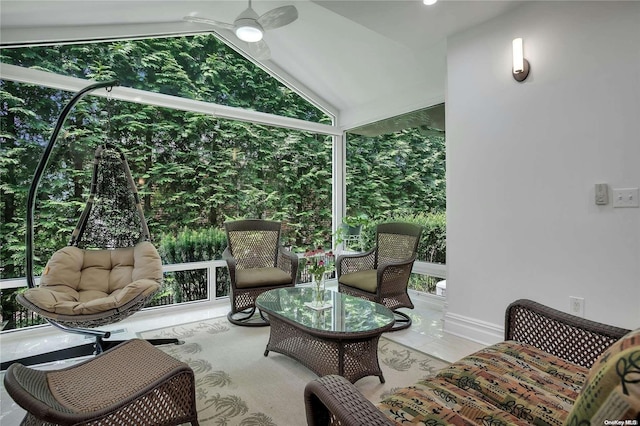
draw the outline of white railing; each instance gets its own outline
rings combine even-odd
[[[203,269],[207,269],[207,282],[209,290],[209,294],[213,295],[212,299],[216,298],[215,290],[216,276],[216,268],[222,267],[226,267],[226,262],[223,260],[213,260],[211,261],[205,261],[163,265],[163,272],[170,272],[196,270]],[[446,279],[446,265],[420,261],[415,261],[412,272],[417,274],[433,276],[439,278]],[[26,277],[21,278],[7,279],[0,280],[0,290],[27,287]],[[40,277],[35,277],[35,283],[39,285]]]
[[[213,298],[215,298],[216,268],[219,267],[226,267],[226,262],[223,260],[211,260],[213,261],[190,262],[186,263],[162,265],[163,272],[171,272],[207,269],[207,282],[209,289],[209,294],[211,294],[211,289],[213,286]],[[25,277],[9,279],[0,280],[0,290],[27,287],[27,282]],[[40,277],[38,276],[33,278],[37,286],[40,281]]]
[[[213,260],[209,261],[190,262],[186,263],[163,265],[163,272],[174,272],[206,269],[207,273],[207,293],[209,296],[209,300],[214,300],[218,298],[216,292],[216,284],[217,280],[216,269],[220,267],[226,267],[226,262],[223,260]],[[227,295],[222,297],[228,297]]]
[[[216,269],[222,267],[226,267],[226,262],[223,260],[213,260],[209,261],[192,262],[184,263],[163,265],[163,273],[186,271],[206,270],[207,282],[207,292],[208,298],[189,302],[185,303],[209,302],[218,299],[222,299],[229,296],[217,296],[216,291],[217,276]],[[446,279],[446,265],[419,261],[415,261],[412,273]],[[13,289],[27,287],[27,283],[26,278],[21,278],[0,280],[0,290]],[[158,305],[149,309],[159,309],[172,305]],[[35,283],[39,285],[40,277],[35,277]],[[429,296],[434,296],[427,293],[416,292],[416,294],[423,294]]]
[[[444,279],[446,278],[446,264],[433,263],[421,261],[416,261],[411,272],[422,275],[426,275]]]

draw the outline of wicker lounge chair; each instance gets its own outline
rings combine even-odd
[[[339,288],[340,292],[370,300],[381,304],[392,310],[396,316],[396,324],[392,331],[408,328],[411,324],[410,316],[396,310],[403,307],[413,308],[414,306],[407,292],[408,283],[415,258],[423,227],[406,223],[385,223],[377,226],[376,233],[376,247],[364,253],[342,255],[338,257],[336,264]]]
[[[256,309],[255,302],[256,297],[264,292],[275,288],[295,286],[298,268],[298,257],[280,245],[281,223],[276,221],[258,220],[239,220],[225,223],[228,245],[223,254],[229,270],[231,285],[231,310],[227,317],[229,321],[237,325],[254,326],[264,326],[269,325],[268,320],[260,314],[259,318],[253,317]]]

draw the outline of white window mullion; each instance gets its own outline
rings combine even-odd
[[[335,235],[345,214],[346,202],[346,133],[343,133],[339,136],[333,136],[332,164],[332,192],[333,196],[332,207],[332,227],[333,236],[332,246],[336,247]]]

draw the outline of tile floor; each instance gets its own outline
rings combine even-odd
[[[397,342],[442,359],[452,362],[483,347],[480,344],[443,332],[442,311],[434,308],[432,304],[418,298],[413,298],[415,310],[402,310],[412,317],[412,326],[407,329],[383,335]],[[206,304],[195,304],[165,309],[152,309],[137,313],[121,322],[101,329],[112,330],[114,339],[125,339],[137,337],[137,333],[151,329],[223,316],[228,312],[229,306],[228,299]],[[4,361],[91,342],[86,337],[63,332],[47,325],[34,330],[15,332],[5,332],[0,334],[0,359]],[[23,410],[13,402],[0,384],[0,424],[7,426],[18,425],[24,414]],[[72,361],[62,361],[41,366],[44,369],[56,369],[68,366]],[[1,379],[5,375],[0,373]]]

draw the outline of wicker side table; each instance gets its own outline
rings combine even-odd
[[[188,365],[175,359],[143,340],[133,339],[82,363],[63,369],[51,371],[39,371],[16,363],[11,365],[6,372],[4,381],[5,387],[11,396],[28,413],[21,424],[30,425],[175,425],[190,422],[194,426],[198,425],[195,401],[195,388],[194,373]]]

